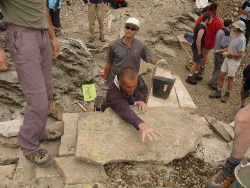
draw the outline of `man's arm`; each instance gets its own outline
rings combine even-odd
[[[56,37],[55,34],[53,26],[51,22],[49,11],[45,3],[46,14],[49,26],[49,27],[48,31],[51,45],[52,49],[52,57],[55,58],[59,55],[61,48],[61,46]]]
[[[111,70],[111,63],[108,63],[107,61],[105,68],[104,67],[104,72],[103,79],[106,80],[107,80]]]
[[[204,29],[200,29],[198,32],[196,43],[198,54],[201,54],[202,53],[201,44],[201,40],[204,33]]]
[[[1,44],[0,45],[0,70],[6,70],[7,69],[6,62],[7,60],[6,55],[3,48]]]

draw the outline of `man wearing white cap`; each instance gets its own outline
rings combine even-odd
[[[241,62],[242,57],[243,57],[246,45],[246,39],[244,35],[244,32],[246,28],[245,24],[243,21],[239,20],[240,21],[236,21],[233,25],[233,31],[235,35],[230,44],[228,48],[222,50],[223,54],[223,57],[226,57],[222,65],[219,77],[217,90],[213,93],[208,96],[211,98],[221,98],[221,95],[225,77],[227,74],[228,81],[227,90],[221,100],[221,102],[226,103],[230,95],[233,85],[234,81],[234,77],[236,73]]]
[[[135,38],[135,35],[139,32],[140,24],[139,20],[135,18],[130,18],[125,22],[124,29],[125,35],[121,38],[118,39],[111,42],[108,49],[107,60],[106,65],[104,71],[104,75],[102,75],[105,84],[107,82],[110,86],[114,80],[115,77],[123,67],[131,67],[135,69],[138,74],[140,66],[140,61],[142,58],[145,62],[149,62],[152,64],[160,64],[162,65],[167,64],[165,60],[159,59],[154,57],[154,56],[148,48],[145,43]]]

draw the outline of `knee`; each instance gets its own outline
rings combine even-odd
[[[246,115],[244,111],[246,110],[244,109],[243,109],[239,111],[236,116],[234,121],[235,123],[235,133],[237,134],[238,132],[249,131],[250,131],[250,120],[249,116]]]

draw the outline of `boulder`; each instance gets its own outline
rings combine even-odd
[[[107,178],[105,171],[103,166],[86,163],[82,161],[77,160],[72,156],[68,157],[55,158],[55,163],[59,171],[62,175],[64,177],[64,181],[66,185],[73,185],[77,184],[90,185],[94,185],[94,183],[98,182]]]
[[[149,108],[147,113],[139,112],[135,110],[140,118],[157,130],[163,135],[152,142],[147,139],[143,142],[142,139],[142,135],[130,125],[122,120],[121,118],[110,109],[108,109],[103,113],[98,113],[89,116],[78,122],[78,132],[77,147],[75,155],[78,159],[102,165],[113,162],[119,162],[132,161],[154,163],[160,163],[167,164],[177,158],[182,158],[190,152],[195,151],[196,147],[199,143],[203,135],[207,135],[211,134],[211,130],[209,129],[198,115],[192,115],[178,108],[165,106],[166,107],[155,107]]]
[[[228,142],[232,141],[234,137],[234,132],[233,128],[229,125],[220,121],[218,121],[214,118],[210,116],[206,115],[205,116],[205,117],[208,122],[213,129],[224,139]]]
[[[23,119],[19,118],[11,121],[0,122],[0,134],[6,137],[10,137],[17,136],[18,134],[18,132],[23,123]]]
[[[208,138],[203,137],[201,142],[198,146],[195,155],[196,157],[216,167],[220,162],[226,160],[230,155],[231,150],[229,150],[226,142],[225,142],[221,139],[215,136],[214,137]]]

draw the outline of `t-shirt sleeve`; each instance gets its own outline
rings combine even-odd
[[[108,51],[106,59],[106,62],[111,63],[113,62],[114,54],[112,43],[108,46]]]
[[[237,51],[240,52],[244,52],[245,50],[246,42],[243,38],[239,40]]]

